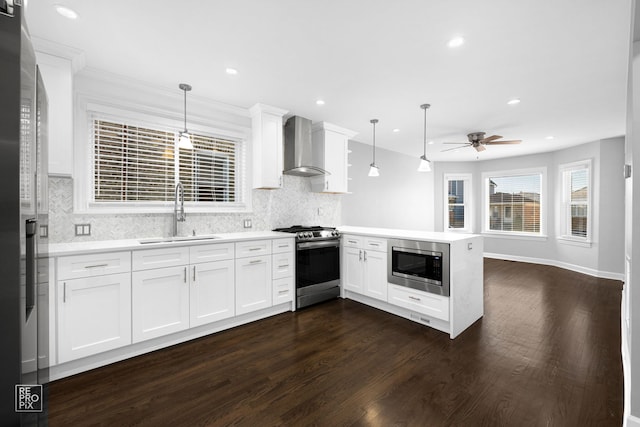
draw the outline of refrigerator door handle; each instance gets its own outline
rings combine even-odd
[[[35,306],[36,296],[36,284],[37,280],[36,267],[36,237],[37,223],[36,219],[31,218],[26,220],[25,228],[26,256],[25,262],[26,270],[26,319],[28,319],[30,314]]]

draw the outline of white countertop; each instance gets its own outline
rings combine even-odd
[[[161,237],[155,238],[129,239],[65,243],[51,244],[48,247],[48,255],[52,257],[58,256],[75,255],[118,250],[134,250],[153,249],[165,247],[186,246],[223,243],[252,240],[286,238],[295,239],[295,234],[281,232],[265,231],[258,231],[256,232],[218,233],[207,235],[199,235],[195,238],[211,237],[215,235],[216,239],[194,240],[187,240],[188,236],[178,238],[182,238],[186,240],[181,240],[169,242],[148,243],[144,244],[139,242],[157,239],[162,239]]]
[[[350,234],[368,236],[374,236],[388,238],[394,238],[447,243],[464,240],[472,238],[479,237],[479,235],[453,232],[432,232],[413,230],[407,230],[369,227],[347,226],[337,227],[341,234]]]

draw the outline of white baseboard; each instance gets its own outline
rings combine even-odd
[[[502,254],[490,253],[485,252],[483,257],[490,258],[499,259],[545,265],[553,266],[580,273],[589,275],[595,277],[615,280],[624,281],[624,274],[620,273],[601,271],[577,265],[549,259],[538,258],[518,256]]]
[[[627,419],[623,421],[623,426],[626,427],[640,427],[640,418],[633,416],[629,415]]]

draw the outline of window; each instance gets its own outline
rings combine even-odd
[[[586,242],[590,241],[591,211],[590,205],[591,193],[590,177],[591,173],[591,160],[586,160],[569,164],[561,165],[560,169],[562,180],[562,213],[561,224],[562,228],[561,239],[580,241]]]
[[[516,171],[496,172],[483,174],[484,187],[483,191],[485,219],[482,232],[510,235],[531,236],[544,236],[545,231],[544,210],[545,168]]]
[[[164,129],[159,125],[143,125],[133,124],[129,121],[96,114],[91,116],[92,147],[92,196],[89,203],[94,207],[133,206],[141,210],[155,206],[165,206],[169,203],[173,203],[176,183],[180,181],[184,185],[185,203],[198,202],[198,207],[240,207],[243,198],[241,192],[240,166],[242,154],[242,142],[234,139],[209,136],[197,131],[191,131],[193,149],[177,148],[177,131]]]
[[[445,197],[444,204],[445,208],[444,217],[444,231],[458,231],[471,232],[472,223],[471,214],[471,174],[447,174],[444,176],[445,192]]]

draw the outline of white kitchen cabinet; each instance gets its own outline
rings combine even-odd
[[[250,110],[252,120],[253,188],[274,189],[281,188],[283,184],[283,117],[288,111],[263,104],[255,104]]]
[[[343,262],[344,268],[343,281],[343,285],[345,289],[375,298],[380,300],[387,301],[387,264],[386,243],[386,239],[364,239],[360,237],[352,236],[343,236]],[[368,248],[382,249],[380,250],[373,250]]]
[[[273,280],[273,305],[290,302],[294,300],[294,277],[287,277]]]
[[[390,285],[388,298],[389,303],[409,309],[445,321],[449,321],[449,297],[443,296],[414,289],[402,286]]]
[[[348,193],[348,140],[358,134],[357,133],[325,122],[320,122],[312,126],[312,138],[313,156],[315,165],[329,172],[328,174],[312,177],[311,180],[312,190],[316,192],[333,193]]]
[[[190,318],[189,326],[193,327],[235,316],[235,268],[233,259],[195,264],[190,265]]]
[[[63,280],[58,281],[56,290],[57,302],[58,362],[62,363],[131,344],[131,278],[130,273],[122,273]]]
[[[186,265],[136,271],[132,272],[132,320],[133,342],[138,342],[187,329],[189,325],[189,282],[188,267]]]
[[[272,262],[271,255],[258,256],[236,259],[236,315],[240,315],[272,306]]]

